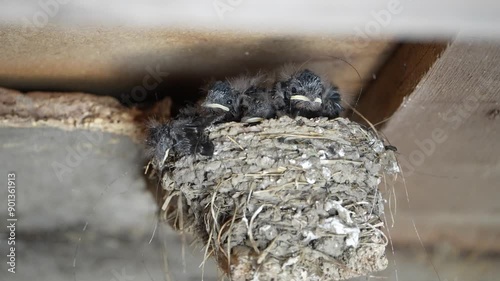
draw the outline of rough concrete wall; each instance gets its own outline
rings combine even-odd
[[[15,172],[17,180],[17,226],[16,230],[17,274],[7,272],[5,256],[8,248],[4,226],[0,234],[0,249],[2,253],[0,275],[1,280],[76,280],[150,280],[150,273],[156,281],[165,277],[163,254],[167,255],[171,267],[177,269],[170,273],[178,280],[201,280],[201,271],[197,269],[202,260],[197,250],[188,247],[186,256],[189,270],[183,272],[180,237],[164,227],[157,227],[157,207],[152,195],[146,188],[146,181],[143,176],[144,160],[141,147],[127,137],[114,134],[84,130],[71,131],[49,128],[0,128],[1,152],[0,170],[4,176],[7,172]],[[0,221],[5,222],[7,218],[7,188],[0,189]],[[208,262],[206,272],[206,280],[216,280],[215,264]]]
[[[147,160],[143,154],[141,126],[148,114],[168,116],[170,102],[166,100],[148,112],[127,108],[111,97],[102,97],[80,93],[34,93],[22,94],[16,91],[0,88],[0,171],[4,174],[15,172],[17,185],[16,234],[17,274],[7,273],[6,258],[2,253],[2,265],[0,271],[0,280],[93,280],[163,280],[167,271],[164,264],[164,257],[174,270],[168,272],[176,280],[201,280],[201,271],[197,269],[203,258],[192,248],[186,249],[186,271],[180,258],[182,251],[181,237],[165,226],[158,225],[157,214],[158,207],[153,197],[155,184],[147,181],[143,174]],[[0,196],[0,221],[7,222],[7,188],[1,188]],[[0,232],[0,251],[6,254],[10,247],[7,243],[8,233],[4,227]],[[206,280],[216,280],[216,266],[209,260],[206,270]]]

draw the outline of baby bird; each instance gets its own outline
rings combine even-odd
[[[257,123],[262,121],[266,119],[274,118],[276,115],[276,111],[273,106],[270,92],[263,88],[259,88],[252,91],[249,91],[242,96],[242,110],[243,114],[241,122],[248,123]]]
[[[184,118],[182,119],[175,119],[163,124],[156,121],[151,121],[148,127],[148,135],[146,139],[147,155],[152,158],[152,164],[159,169],[163,168],[168,157],[172,156],[176,158],[188,155],[199,154],[207,156],[213,156],[214,146],[207,136],[204,132],[204,125],[197,122],[190,118]]]
[[[336,86],[328,85],[324,92],[322,96],[322,104],[321,117],[327,117],[331,119],[339,117],[340,113],[345,109],[340,105],[341,97],[337,87]]]
[[[241,103],[243,99],[243,95],[258,91],[258,90],[264,80],[264,75],[258,74],[254,76],[242,75],[223,81],[217,81],[210,86],[208,92],[205,102],[201,106],[210,112],[210,114],[202,113],[203,116],[212,115],[218,116],[211,122],[214,123],[236,121],[240,121],[242,113]]]
[[[302,116],[310,118],[315,117],[321,117],[336,118],[343,109],[340,104],[341,98],[337,88],[324,80],[318,75],[307,69],[298,71],[293,69],[293,65],[286,65],[283,69],[281,73],[280,81],[275,84],[275,90],[283,95],[288,108],[288,113],[293,117],[298,116]]]
[[[289,103],[289,112],[293,117],[298,116],[302,116],[310,118],[318,116],[320,114],[322,105],[322,94],[324,90],[320,77],[309,70],[307,69],[293,73],[287,81],[278,82],[277,92],[283,95],[285,100]]]
[[[231,84],[227,81],[216,81],[209,89],[206,99],[202,106],[205,110],[213,115],[219,117],[214,121],[218,121],[225,122],[234,121],[238,118],[240,114],[239,110],[240,102],[240,94],[232,89]]]

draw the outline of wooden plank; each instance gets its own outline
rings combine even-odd
[[[435,63],[407,101],[390,119],[383,131],[392,144],[398,147],[398,158],[405,176],[405,184],[400,178],[395,187],[398,199],[398,210],[395,215],[396,225],[392,232],[393,242],[397,244],[419,243],[412,221],[414,220],[422,240],[426,245],[441,247],[445,245],[480,253],[500,253],[500,245],[497,240],[500,236],[500,212],[498,200],[500,193],[499,185],[500,179],[500,150],[497,143],[500,138],[500,120],[497,114],[500,110],[500,44],[477,40],[464,43],[454,41]],[[407,203],[405,187],[408,191],[410,203]]]
[[[380,70],[373,81],[362,94],[356,107],[359,112],[373,124],[377,124],[389,118],[401,105],[406,97],[412,93],[417,85],[446,48],[448,43],[406,43],[398,46],[394,53]],[[358,121],[363,122],[361,117],[354,115],[353,118]]]
[[[374,70],[378,69],[392,51],[395,44],[391,41],[361,41],[354,37],[284,36],[262,33],[203,32],[176,30],[167,27],[146,29],[126,27],[114,28],[62,28],[48,26],[41,30],[24,30],[13,27],[0,27],[0,86],[25,91],[75,91],[117,96],[121,102],[145,103],[166,95],[173,97],[175,105],[182,104],[185,100],[200,97],[203,81],[215,77],[233,76],[246,71],[273,69],[289,62],[303,63],[307,61],[313,71],[319,70],[331,79],[343,91],[346,101],[351,102],[357,97],[361,86],[371,79]],[[360,74],[361,79],[350,65],[337,58],[348,60]],[[16,40],[19,36],[25,40]]]
[[[256,0],[252,1],[237,0],[181,1],[148,0],[140,4],[132,0],[72,1],[57,1],[2,1],[0,12],[0,24],[4,21],[25,26],[29,29],[42,29],[49,23],[56,23],[62,26],[78,25],[83,26],[117,26],[132,25],[144,27],[174,27],[184,29],[196,29],[210,32],[223,30],[242,31],[303,35],[307,34],[336,35],[354,34],[360,37],[376,38],[382,36],[395,36],[401,38],[434,38],[438,36],[453,37],[459,32],[469,36],[485,35],[500,39],[500,18],[498,14],[500,2],[489,0],[463,1],[458,6],[455,0],[436,1],[432,0],[411,1],[399,0],[374,0],[366,1],[341,0],[331,1],[317,0],[303,1],[299,0],[279,1]]]

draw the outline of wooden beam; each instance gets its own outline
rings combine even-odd
[[[378,73],[375,80],[368,85],[367,90],[363,92],[356,108],[359,112],[373,124],[381,123],[379,127],[383,125],[383,121],[390,117],[401,105],[406,97],[410,95],[434,63],[448,46],[448,43],[406,43],[398,46],[392,55]],[[353,117],[356,121],[363,122],[361,117],[354,115]]]
[[[500,211],[498,201],[500,194],[499,184],[500,180],[500,150],[498,143],[500,136],[500,119],[495,117],[500,110],[500,45],[495,42],[489,42],[480,39],[468,42],[454,41],[434,64],[402,107],[395,113],[382,131],[389,141],[398,148],[398,159],[404,175],[404,185],[401,176],[395,184],[398,206],[398,210],[394,216],[396,223],[391,234],[394,244],[424,244],[430,246],[436,246],[439,250],[442,245],[479,254],[490,253],[497,256],[500,251],[498,240],[500,236]],[[419,235],[415,234],[414,223],[418,229]]]
[[[454,0],[435,1],[431,0],[410,1],[400,0],[341,0],[331,1],[317,0],[303,1],[299,0],[277,1],[258,0],[250,1],[238,0],[186,1],[150,1],[140,5],[134,0],[103,0],[99,1],[41,1],[2,1],[0,12],[0,25],[4,22],[21,26],[25,29],[42,30],[49,22],[62,26],[130,26],[155,28],[163,26],[188,30],[194,29],[209,33],[232,30],[237,33],[248,31],[281,34],[307,35],[316,34],[324,36],[353,34],[361,38],[390,37],[411,39],[450,38],[459,33],[470,37],[479,36],[488,36],[492,38],[500,38],[500,18],[498,14],[500,2],[489,0],[463,1],[458,6]]]

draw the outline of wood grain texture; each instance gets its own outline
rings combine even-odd
[[[447,43],[405,43],[399,45],[391,57],[386,62],[377,74],[376,79],[371,82],[360,98],[357,108],[357,110],[373,124],[381,122],[392,115],[401,105],[406,97],[413,93],[417,85],[441,54],[447,47]],[[361,117],[354,115],[354,119],[358,121],[363,122]]]
[[[415,90],[388,122],[383,132],[399,152],[399,160],[404,172],[410,203],[408,205],[403,183],[401,179],[396,183],[396,187],[399,209],[396,216],[396,227],[392,230],[392,237],[396,243],[419,243],[411,220],[415,221],[421,237],[425,244],[440,247],[455,247],[479,253],[491,252],[500,253],[500,210],[498,201],[500,197],[500,150],[498,145],[500,137],[500,119],[496,113],[500,110],[500,45],[482,40],[464,42],[455,42],[451,44],[417,86]]]
[[[65,26],[138,26],[155,27],[160,26],[179,27],[183,29],[196,29],[206,32],[231,30],[237,32],[245,31],[299,35],[316,34],[329,36],[361,33],[369,37],[427,38],[439,36],[452,37],[458,32],[471,36],[484,35],[500,39],[500,19],[498,15],[500,2],[492,0],[463,1],[458,6],[456,1],[450,0],[435,1],[431,0],[412,1],[402,0],[341,0],[331,1],[317,0],[303,1],[299,0],[277,1],[256,0],[252,1],[235,0],[185,1],[148,0],[139,2],[131,0],[69,1],[59,1],[55,5],[47,4],[54,2],[22,1],[3,1],[0,11],[0,23],[5,22],[22,25],[34,29],[43,27],[43,23],[50,22]]]
[[[203,32],[165,27],[149,28],[127,27],[64,28],[48,24],[43,30],[27,30],[13,26],[0,26],[0,86],[25,91],[41,90],[69,92],[75,91],[115,96],[122,100],[131,99],[136,103],[163,96],[172,96],[176,104],[181,104],[188,100],[202,97],[200,89],[205,81],[213,77],[220,78],[258,70],[270,70],[289,62],[304,63],[322,72],[341,88],[347,102],[357,98],[360,87],[368,81],[391,52],[394,43],[388,40],[361,41],[357,36],[289,36],[259,32]],[[143,97],[143,91],[147,92],[148,97]],[[361,80],[356,71],[360,72]]]

